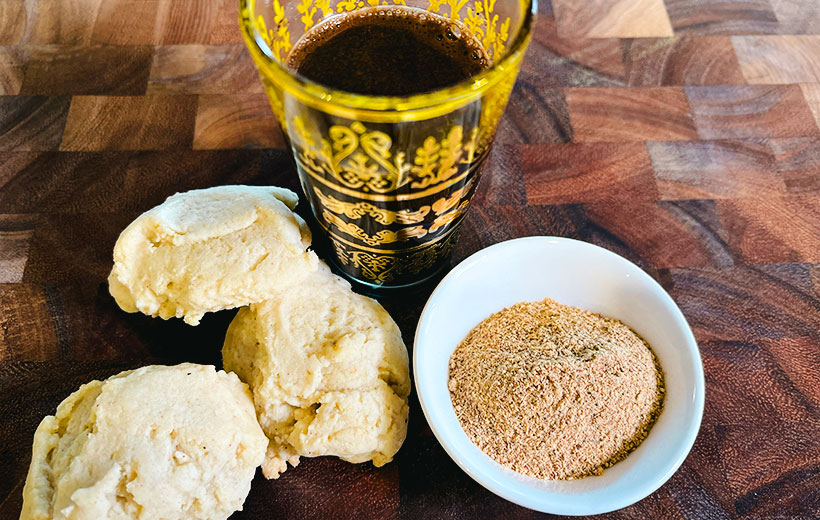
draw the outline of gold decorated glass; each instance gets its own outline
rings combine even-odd
[[[302,186],[316,219],[329,240],[332,259],[348,277],[373,288],[397,288],[415,284],[431,277],[445,266],[457,238],[458,228],[476,188],[479,171],[486,159],[531,34],[535,8],[532,0],[240,0],[240,20],[244,37],[263,82],[273,110],[291,147]],[[436,91],[403,97],[373,96],[334,90],[306,79],[284,65],[293,46],[305,32],[330,17],[360,9],[389,9],[393,4],[424,9],[464,25],[481,43],[492,60],[492,67],[463,82]]]

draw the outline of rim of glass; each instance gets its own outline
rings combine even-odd
[[[277,84],[303,102],[339,116],[353,118],[365,116],[374,121],[396,121],[425,119],[442,115],[473,100],[501,80],[521,59],[531,37],[538,0],[519,0],[524,18],[513,42],[505,51],[501,59],[486,70],[466,80],[439,90],[406,96],[374,96],[335,89],[309,79],[286,67],[272,56],[270,49],[258,33],[253,23],[255,0],[239,0],[240,27],[247,45],[256,61],[264,65],[258,72],[274,79]]]

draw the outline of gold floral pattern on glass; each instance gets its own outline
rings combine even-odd
[[[353,222],[347,222],[336,215],[324,209],[321,215],[325,221],[340,231],[353,237],[368,245],[373,246],[393,243],[406,240],[410,238],[421,238],[427,234],[428,230],[422,226],[403,227],[396,230],[384,229],[373,235],[368,235],[363,229]]]
[[[468,0],[429,0],[428,11],[444,15],[454,20],[463,22],[471,33],[481,42],[486,52],[493,58],[500,57],[503,53],[509,35],[510,19],[506,17],[503,22],[499,24],[499,15],[494,13],[496,0],[476,0],[471,7],[467,7],[467,16],[462,18],[461,13],[464,7],[468,5]],[[446,6],[444,12],[441,10]]]
[[[285,10],[278,0],[274,0],[274,23],[277,30],[268,29],[263,15],[259,15],[254,18],[254,24],[258,32],[268,45],[272,51],[274,55],[280,62],[284,60],[292,47],[290,40],[289,21],[285,14]]]
[[[330,195],[325,195],[319,188],[314,188],[315,193],[323,207],[335,213],[342,214],[351,219],[359,219],[366,215],[370,216],[377,222],[384,225],[388,225],[396,223],[405,224],[414,224],[422,222],[431,209],[431,206],[423,206],[417,210],[409,210],[409,209],[394,211],[378,207],[367,202],[358,202],[354,203],[342,201]]]
[[[459,171],[459,164],[473,164],[480,148],[477,128],[472,131],[467,139],[463,138],[463,128],[459,125],[452,126],[446,136],[439,140],[432,136],[427,137],[417,149],[411,164],[403,151],[392,152],[393,139],[384,132],[368,129],[362,122],[356,121],[348,125],[333,125],[328,130],[328,138],[314,136],[301,117],[296,117],[287,128],[298,151],[297,160],[306,171],[313,176],[327,182],[328,177],[339,183],[340,187],[383,194],[392,192],[409,184],[412,189],[423,189],[452,179]]]
[[[496,0],[474,0],[472,7],[468,6],[470,0],[429,0],[428,11],[446,16],[453,20],[461,21],[474,36],[479,40],[490,57],[495,58],[502,56],[509,36],[510,19],[506,18],[501,23],[498,14],[494,13]],[[335,13],[343,13],[370,7],[397,5],[406,5],[406,0],[339,0],[332,8],[330,0],[300,0],[297,8],[305,33],[317,23]],[[273,22],[275,29],[267,27],[267,23],[262,15],[257,16],[253,22],[257,30],[271,49],[277,61],[284,62],[292,46],[289,21],[285,14],[285,10],[278,0],[274,0],[274,17]],[[466,16],[462,16],[462,11],[467,5]]]
[[[384,283],[410,275],[416,275],[429,269],[451,253],[457,238],[457,232],[453,232],[450,236],[423,249],[407,254],[397,256],[350,249],[348,246],[334,239],[333,244],[338,260],[343,267],[353,266],[366,278],[376,284]]]
[[[419,238],[437,232],[453,222],[465,212],[470,203],[468,195],[472,186],[472,178],[466,185],[447,196],[439,198],[431,205],[425,205],[416,210],[391,211],[363,201],[355,202],[342,201],[331,195],[324,194],[319,188],[313,189],[322,207],[322,218],[331,228],[350,236],[370,246],[379,246],[402,241],[412,238]],[[375,222],[387,226],[394,224],[418,224],[395,229],[383,229],[372,235],[368,234],[362,227],[354,222],[369,216]],[[429,226],[423,224],[425,218],[431,210],[436,217]],[[342,215],[352,220],[346,221],[338,215]]]

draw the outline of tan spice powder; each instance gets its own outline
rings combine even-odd
[[[540,302],[521,302],[492,315],[476,326],[458,346],[449,360],[449,389],[457,417],[467,436],[485,453],[501,464],[519,473],[542,479],[575,479],[599,474],[625,457],[643,441],[660,413],[664,395],[663,374],[649,345],[622,322],[547,299]]]

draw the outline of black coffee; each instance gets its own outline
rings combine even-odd
[[[371,95],[403,96],[425,92],[456,84],[487,68],[490,64],[490,59],[481,44],[461,23],[420,9],[404,7],[379,7],[360,10],[338,16],[320,24],[303,35],[287,57],[287,65],[309,79],[338,90]]]

